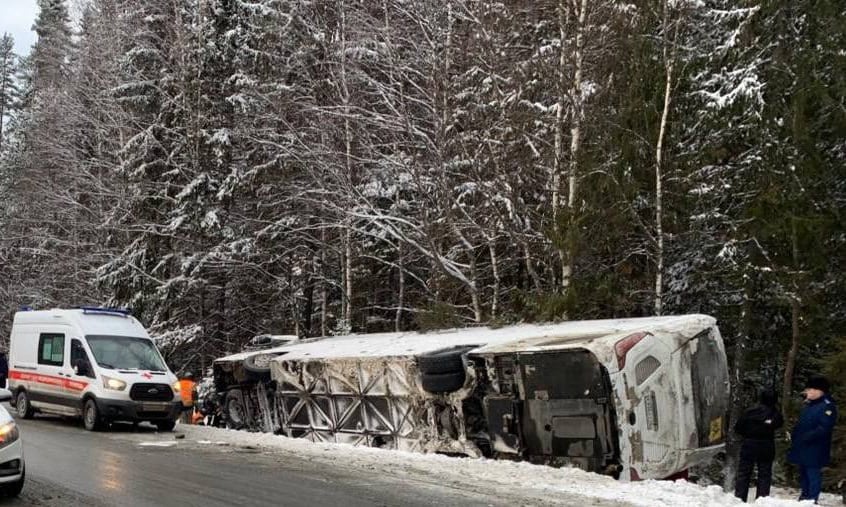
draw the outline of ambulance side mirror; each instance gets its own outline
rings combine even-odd
[[[74,368],[75,375],[92,377],[91,367],[86,360],[78,359],[74,361],[73,369]]]

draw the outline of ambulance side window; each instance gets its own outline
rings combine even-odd
[[[39,350],[38,363],[41,364],[57,366],[63,366],[64,360],[64,342],[65,338],[63,334],[56,334],[44,333],[40,335],[39,344]]]

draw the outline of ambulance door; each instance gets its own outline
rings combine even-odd
[[[70,368],[66,373],[69,378],[66,382],[65,387],[68,398],[75,404],[75,408],[81,410],[81,402],[83,393],[91,382],[96,378],[91,360],[81,340],[74,338],[71,341],[69,364]]]
[[[66,328],[58,327],[47,331],[42,331],[38,336],[37,372],[33,376],[30,383],[30,397],[33,407],[61,413],[67,412],[69,403],[65,385],[68,374],[68,356],[66,348]]]

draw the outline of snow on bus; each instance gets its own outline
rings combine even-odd
[[[460,329],[426,333],[392,333],[351,335],[320,339],[292,340],[279,346],[224,357],[214,362],[214,383],[229,427],[275,433],[296,438],[412,451],[523,460],[557,466],[573,466],[627,480],[670,477],[686,471],[691,466],[708,461],[724,447],[729,389],[725,349],[714,318],[704,315],[563,322],[556,324]]]

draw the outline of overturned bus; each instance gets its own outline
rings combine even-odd
[[[568,322],[548,325],[520,325],[496,329],[476,328],[424,333],[395,333],[356,335],[297,341],[280,346],[223,357],[214,362],[214,382],[228,426],[235,428],[272,432],[290,437],[412,451],[525,460],[557,466],[574,466],[628,480],[671,477],[708,460],[724,448],[729,388],[725,349],[714,318],[703,315]]]

